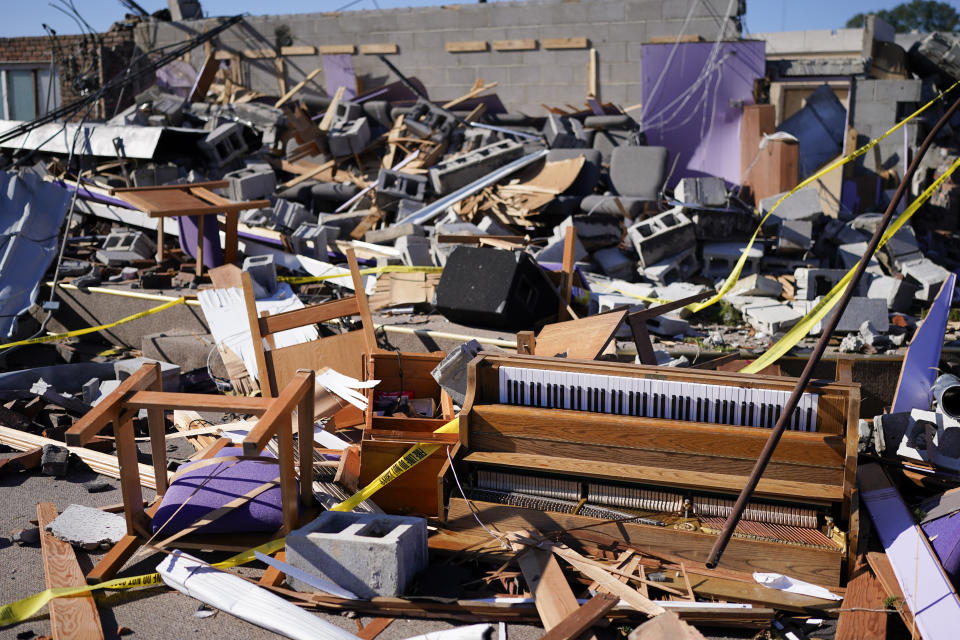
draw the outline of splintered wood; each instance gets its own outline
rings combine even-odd
[[[542,209],[572,185],[579,175],[585,163],[584,155],[565,160],[545,163],[539,173],[525,182],[520,182],[516,179],[505,185],[495,185],[487,188],[472,199],[465,199],[460,208],[462,218],[468,219],[467,213],[472,211],[472,215],[485,212],[493,213],[503,222],[520,227],[533,226],[545,226],[547,222],[537,219]]]

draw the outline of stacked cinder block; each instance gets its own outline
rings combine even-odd
[[[503,140],[490,145],[444,161],[430,168],[429,173],[430,181],[434,191],[439,194],[448,194],[485,176],[500,167],[519,157],[523,154],[523,144],[510,140]]]
[[[678,254],[696,244],[694,224],[678,207],[657,215],[643,220],[628,228],[627,234],[638,256],[642,267],[648,267],[670,256]]]
[[[212,164],[217,167],[223,167],[242,157],[248,150],[243,137],[243,126],[237,123],[226,123],[217,127],[198,142],[199,146]]]

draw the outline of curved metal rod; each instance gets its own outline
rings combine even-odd
[[[747,481],[710,552],[705,565],[709,568],[716,567],[766,467],[769,462],[789,420],[814,372],[839,321],[882,237],[920,162],[938,133],[960,107],[959,97],[944,114],[927,135],[908,168],[882,218],[869,242],[868,246],[840,300],[835,311],[829,319],[794,389],[788,399],[780,418],[770,434]]]

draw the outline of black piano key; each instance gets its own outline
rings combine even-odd
[[[742,401],[740,411],[740,426],[744,426],[748,423],[746,422],[747,416],[747,403],[744,401]]]
[[[535,406],[541,407],[543,406],[542,387],[542,383],[536,383],[535,387],[536,393],[536,401]]]
[[[783,407],[784,406],[778,405],[776,407],[775,414],[776,418],[775,419],[775,423],[779,421],[782,415]]]
[[[807,431],[815,431],[815,420],[812,414],[812,407],[807,407],[806,428]]]
[[[513,395],[512,393],[513,389],[513,385],[511,381],[507,381],[506,387],[507,387],[506,394],[507,392],[507,404],[513,404]]]
[[[721,407],[720,400],[716,399],[714,405],[714,411],[713,422],[717,424],[720,420],[720,411]]]
[[[671,395],[671,404],[670,408],[671,414],[671,418],[676,419],[677,417],[677,400],[676,395]]]
[[[642,411],[641,415],[645,417],[649,416],[648,411],[648,393],[644,392],[642,395]]]
[[[600,411],[605,413],[609,412],[608,407],[606,400],[606,389],[600,389],[599,403]]]
[[[628,391],[628,409],[629,415],[634,416],[636,415],[635,410],[635,391]]]
[[[660,412],[660,417],[665,418],[667,414],[667,396],[664,392],[662,395],[661,393]]]
[[[692,403],[692,399],[688,396],[686,399],[685,416],[685,420],[690,421],[692,420],[691,415]]]
[[[751,402],[749,405],[749,409],[748,426],[757,426],[755,419],[755,404]]]
[[[554,384],[554,407],[561,407],[561,402],[562,386]]]
[[[702,398],[698,396],[696,403],[696,415],[695,420],[699,422],[703,422],[702,411]]]
[[[624,416],[624,393],[621,389],[618,392],[618,409],[617,413]]]
[[[799,427],[800,410],[799,407],[795,407],[793,412],[792,421],[792,430],[797,430]]]

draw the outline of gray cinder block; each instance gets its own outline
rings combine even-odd
[[[252,256],[246,257],[241,270],[250,273],[255,298],[262,298],[271,296],[277,291],[277,283],[276,268],[274,262],[274,257],[271,253],[266,255]]]
[[[594,260],[600,267],[604,274],[610,277],[628,281],[633,280],[635,273],[635,261],[631,259],[620,250],[619,247],[608,247],[595,251],[592,256]]]
[[[307,221],[310,215],[306,207],[302,204],[281,198],[278,198],[274,204],[272,215],[274,223],[280,228],[289,232],[295,230],[302,224]]]
[[[906,312],[910,309],[919,286],[904,278],[898,278],[890,276],[879,276],[872,279],[867,290],[867,297],[885,300],[889,310],[895,312]]]
[[[149,364],[157,362],[161,365],[161,378],[162,390],[166,392],[178,392],[180,389],[180,378],[181,370],[178,365],[145,357],[131,358],[114,361],[114,373],[118,381],[122,381],[137,371],[145,364]]]
[[[422,518],[379,514],[326,511],[310,524],[289,534],[286,539],[287,562],[306,572],[339,585],[362,598],[402,596],[417,573],[426,568],[428,561],[426,520]],[[295,589],[303,591],[312,589],[307,585],[293,578],[292,583]]]
[[[395,248],[401,251],[401,258],[404,265],[411,266],[434,266],[434,262],[431,253],[431,240],[423,236],[415,235],[410,235],[398,238],[395,243]]]
[[[107,236],[101,248],[97,250],[96,254],[98,261],[111,266],[121,266],[135,260],[150,259],[155,251],[155,243],[142,231],[114,231]]]
[[[243,126],[238,123],[227,123],[218,126],[198,143],[201,150],[215,167],[222,167],[239,158],[248,151],[242,133]]]
[[[276,186],[276,175],[272,168],[261,169],[248,167],[224,174],[224,179],[228,180],[227,197],[235,201],[243,201],[264,198],[272,194]]]
[[[722,243],[712,243],[704,245],[702,254],[705,265],[703,271],[704,277],[713,278],[725,277],[730,274],[748,244],[744,242],[726,242]],[[754,245],[748,251],[741,275],[748,275],[758,272],[760,259],[764,256],[762,249]]]
[[[761,331],[770,336],[785,331],[794,325],[802,318],[802,314],[787,305],[772,301],[767,306],[752,306],[746,309],[744,314],[745,318],[756,330]]]
[[[708,176],[707,177],[685,178],[681,179],[675,190],[675,198],[684,204],[696,207],[722,207],[727,205],[727,194],[726,185],[723,178]]]
[[[576,231],[576,235],[583,244],[587,251],[592,252],[604,248],[619,245],[622,235],[620,217],[612,214],[595,214],[579,214],[567,217],[555,229],[555,234],[563,237],[566,228],[572,225]]]
[[[815,184],[800,190],[782,202],[770,215],[765,224],[773,226],[788,220],[807,220],[814,221],[823,215],[823,211],[818,190]],[[764,215],[770,211],[776,203],[786,193],[781,193],[761,200],[759,204],[760,212]]]
[[[668,285],[678,281],[687,279],[695,274],[701,268],[696,256],[696,246],[647,267],[639,267],[638,270],[644,278],[659,286]]]
[[[426,232],[422,226],[412,223],[406,223],[398,225],[394,224],[381,229],[367,231],[364,237],[365,242],[377,244],[388,244],[392,243],[402,236],[416,235],[421,236],[426,236]]]
[[[426,139],[428,138],[436,142],[440,142],[450,136],[457,124],[456,116],[451,112],[419,97],[416,103],[404,118],[404,123],[408,130],[415,136]]]
[[[290,237],[294,251],[298,254],[310,256],[320,260],[326,260],[328,251],[328,245],[336,239],[339,234],[339,229],[333,227],[311,223],[302,223]]]
[[[656,263],[671,255],[675,255],[696,243],[693,223],[678,207],[639,222],[628,228],[627,234],[640,259],[640,264],[645,267]]]
[[[904,275],[919,286],[914,298],[925,303],[932,302],[942,284],[951,273],[928,258],[923,259],[904,265],[902,271]]]
[[[445,160],[429,169],[429,174],[431,185],[437,194],[448,194],[485,176],[515,159],[519,158],[523,153],[523,144],[510,140],[503,140],[460,156]]]
[[[328,143],[330,151],[335,157],[343,157],[361,153],[370,142],[371,134],[367,117],[361,117],[357,119],[332,128],[328,135]]]
[[[577,119],[549,113],[542,132],[550,148],[581,148],[589,146],[586,133],[581,122]]]
[[[400,200],[413,200],[421,203],[425,200],[427,188],[427,176],[415,175],[387,169],[380,169],[376,186],[376,204],[382,210],[391,211],[397,209]]]
[[[797,253],[809,250],[813,244],[813,222],[808,220],[788,220],[783,222],[780,226],[777,237],[777,252]]]

